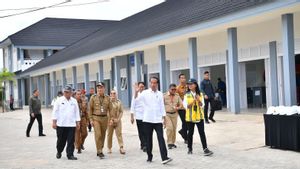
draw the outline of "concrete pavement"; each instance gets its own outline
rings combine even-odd
[[[104,151],[106,158],[101,161],[96,155],[96,151],[93,132],[89,132],[85,145],[86,150],[81,154],[74,153],[78,157],[78,161],[68,161],[63,151],[63,156],[60,160],[55,158],[56,150],[55,146],[56,142],[56,133],[51,127],[51,109],[43,109],[43,121],[46,137],[38,137],[38,133],[37,120],[34,124],[31,131],[31,137],[27,138],[25,134],[26,127],[29,121],[28,109],[24,109],[0,114],[0,129],[1,133],[0,142],[0,169],[39,169],[68,168],[73,169],[94,168],[113,169],[122,168],[139,168],[143,169],[160,168],[187,168],[191,169],[195,168],[224,169],[272,169],[300,169],[300,153],[291,151],[286,151],[273,149],[264,146],[264,126],[262,113],[244,113],[239,115],[235,115],[225,112],[217,112],[215,116],[217,123],[206,125],[205,124],[208,146],[215,154],[210,157],[203,157],[202,150],[198,133],[195,130],[194,139],[194,155],[188,155],[186,146],[180,136],[177,134],[177,149],[173,149],[168,151],[170,157],[174,159],[170,164],[162,166],[157,143],[156,136],[154,136],[153,163],[146,163],[147,155],[139,150],[139,142],[137,134],[136,125],[131,125],[129,119],[130,116],[128,111],[124,112],[123,123],[123,135],[126,152],[126,155],[121,155],[118,150],[117,140],[114,135],[113,146],[113,154],[107,155],[106,143]],[[178,126],[182,125],[179,119]]]

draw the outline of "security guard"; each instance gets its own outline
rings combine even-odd
[[[103,149],[106,133],[108,123],[108,119],[109,113],[111,110],[112,106],[109,95],[105,95],[105,86],[103,82],[99,82],[97,85],[97,94],[92,96],[91,95],[90,102],[89,119],[91,124],[94,128],[95,134],[95,140],[97,151],[97,156],[99,156],[101,160],[102,159],[104,158]]]
[[[88,134],[87,131],[87,118],[88,114],[87,110],[88,108],[88,104],[87,97],[84,96],[86,95],[82,95],[82,91],[81,90],[77,90],[75,95],[76,101],[77,99],[80,115],[81,119],[80,124],[80,128],[76,130],[75,135],[75,148],[79,151],[76,153],[80,154],[82,151],[80,150],[84,150],[84,145],[83,147],[86,138]]]
[[[112,140],[114,129],[116,133],[116,134],[120,149],[120,153],[124,155],[125,153],[124,147],[123,147],[122,128],[122,124],[121,120],[123,113],[123,107],[121,101],[117,99],[117,94],[115,90],[111,90],[110,94],[112,105],[112,111],[110,112],[109,119],[108,133],[107,137],[108,137],[107,143],[108,147],[108,153],[112,153],[112,149],[111,151],[112,145]]]

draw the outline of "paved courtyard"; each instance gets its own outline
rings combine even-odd
[[[256,113],[250,112],[239,115],[235,115],[225,112],[217,112],[215,118],[218,123],[210,124],[205,126],[209,148],[214,151],[214,155],[210,157],[203,157],[202,150],[198,133],[195,132],[194,139],[194,155],[188,155],[186,146],[178,134],[177,141],[177,149],[168,150],[169,156],[175,160],[167,165],[162,165],[158,149],[156,137],[154,137],[154,148],[153,152],[154,156],[152,164],[146,162],[147,155],[139,150],[139,142],[135,125],[131,125],[129,119],[130,116],[128,111],[124,114],[123,121],[123,135],[126,152],[126,155],[121,155],[118,150],[118,145],[114,137],[113,152],[110,156],[105,151],[106,159],[100,160],[96,155],[93,131],[89,132],[85,145],[86,150],[81,154],[74,154],[78,157],[77,161],[68,161],[64,151],[62,159],[55,159],[56,150],[55,148],[56,138],[55,131],[51,127],[51,109],[43,109],[43,120],[46,137],[38,137],[38,131],[37,122],[35,122],[31,131],[31,137],[27,138],[25,134],[26,127],[29,120],[28,113],[28,109],[24,109],[0,114],[0,129],[1,133],[0,144],[0,169],[37,169],[68,168],[72,169],[95,168],[111,169],[126,168],[144,169],[159,168],[176,168],[181,169],[185,168],[192,169],[196,168],[223,169],[251,169],[255,168],[264,169],[300,169],[300,153],[273,149],[264,146],[264,127],[262,113]]]

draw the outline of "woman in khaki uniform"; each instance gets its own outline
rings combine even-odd
[[[115,130],[116,134],[120,149],[120,153],[125,155],[125,151],[123,147],[122,129],[122,125],[121,120],[123,113],[123,107],[121,101],[117,99],[116,92],[115,90],[112,90],[110,94],[112,106],[112,111],[110,111],[109,117],[108,122],[109,120],[108,129],[107,141],[108,145],[108,153],[112,153],[112,149],[111,151],[112,145],[112,138],[114,130]]]
[[[80,121],[80,128],[75,130],[75,147],[78,151],[77,153],[81,154],[81,150],[84,150],[84,145],[83,147],[86,138],[88,134],[87,131],[87,121],[88,111],[87,113],[88,104],[87,99],[84,94],[83,95],[81,90],[77,90],[76,93],[75,97],[78,103],[81,120]]]

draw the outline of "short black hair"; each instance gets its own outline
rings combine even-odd
[[[181,74],[180,73],[178,77],[180,80],[181,76],[185,76],[186,75],[182,73]]]
[[[155,79],[157,82],[158,84],[159,82],[159,78],[155,76],[152,77],[151,76],[149,80],[151,83],[151,79]]]
[[[142,84],[145,86],[145,83],[141,81],[139,82],[138,83],[138,87],[141,83]]]
[[[177,87],[176,84],[173,83],[169,85],[169,89],[173,87]]]
[[[62,91],[58,91],[57,95],[63,95],[63,92]]]
[[[34,89],[33,92],[33,94],[37,92],[38,90],[39,89]]]
[[[204,74],[209,74],[209,71],[205,71]]]

